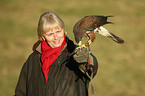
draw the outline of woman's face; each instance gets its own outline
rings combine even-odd
[[[64,36],[64,29],[58,28],[59,29],[54,29],[51,31],[45,33],[42,38],[47,41],[48,45],[49,44],[51,48],[55,48],[61,46],[62,42],[63,44]]]

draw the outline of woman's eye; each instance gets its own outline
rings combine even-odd
[[[47,35],[49,36],[54,35],[52,34],[54,33],[50,33],[50,34]]]
[[[57,33],[60,33],[62,31],[57,31]]]

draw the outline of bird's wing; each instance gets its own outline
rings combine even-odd
[[[102,26],[106,24],[112,23],[113,22],[108,22],[107,19],[109,17],[113,17],[111,16],[96,15],[91,15],[89,16],[85,16],[81,21],[79,27],[85,28],[87,31],[91,31],[98,27]]]
[[[74,26],[73,30],[73,34],[74,32],[76,42],[79,43],[79,40],[80,42],[85,35],[86,37],[86,31],[93,31],[94,29],[99,27],[105,24],[111,23],[112,22],[107,22],[107,18],[112,16],[107,16],[93,15],[89,15],[91,16],[86,16],[78,21]]]
[[[75,37],[75,40],[78,44],[79,42],[80,41],[81,41],[84,35],[85,31],[86,30],[81,27],[80,28],[80,24],[83,19],[82,19],[80,20],[75,24],[73,28],[73,32]]]
[[[110,16],[104,16],[96,15],[91,17],[93,18],[92,23],[93,21],[92,27],[95,28],[102,26],[106,24],[109,24],[113,22],[109,22],[107,21],[108,17],[112,17]]]
[[[112,33],[108,31],[108,30],[101,26],[101,28],[100,26],[97,30],[97,28],[93,31],[98,31],[98,33],[106,37],[110,38],[114,41],[120,44],[126,43],[124,41],[124,40]]]

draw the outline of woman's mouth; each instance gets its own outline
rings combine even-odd
[[[60,42],[60,40],[56,40],[58,41],[53,41],[54,44],[59,44]]]

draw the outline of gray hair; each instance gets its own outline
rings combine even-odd
[[[54,12],[46,12],[44,13],[40,16],[40,18],[38,24],[38,30],[37,28],[38,36],[39,40],[42,40],[43,33],[44,34],[49,31],[53,31],[51,30],[60,28],[64,29],[64,23],[60,17]]]

